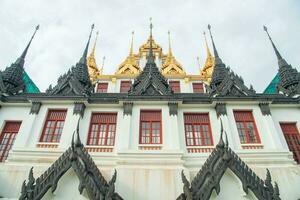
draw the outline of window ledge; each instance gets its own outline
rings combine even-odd
[[[84,147],[86,148],[88,152],[113,152],[113,150],[114,146],[94,146],[88,145]]]
[[[242,149],[263,149],[264,146],[260,143],[255,143],[251,144],[241,144]]]
[[[214,147],[215,146],[188,146],[186,147],[189,154],[190,153],[209,153],[213,151]]]
[[[163,146],[162,144],[141,144],[138,146],[140,150],[161,150]]]
[[[59,143],[51,143],[43,142],[39,142],[36,146],[36,147],[41,148],[58,148]]]

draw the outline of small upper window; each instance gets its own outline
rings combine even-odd
[[[120,88],[120,92],[123,93],[127,93],[130,89],[132,84],[131,81],[121,81]]]
[[[97,89],[97,93],[107,93],[108,85],[108,83],[98,83]]]
[[[87,144],[90,145],[113,146],[115,142],[116,126],[117,117],[117,113],[93,113],[91,119],[89,131]]]
[[[204,93],[204,90],[203,83],[193,83],[193,92],[196,93]]]
[[[253,116],[252,111],[234,111],[234,115],[239,135],[240,140],[242,144],[256,143],[260,143],[260,140],[258,132],[255,121]]]
[[[180,81],[169,81],[169,84],[172,89],[174,93],[180,93],[181,89],[180,91]]]
[[[162,130],[161,111],[159,110],[149,111],[151,110],[142,110],[140,113],[140,136],[139,143],[142,144],[162,144]]]
[[[59,143],[64,125],[65,120],[66,116],[67,110],[49,110],[47,116],[43,131],[42,136],[41,134],[40,142]]]

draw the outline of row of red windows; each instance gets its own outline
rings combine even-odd
[[[131,81],[121,81],[120,88],[120,93],[126,93],[130,90],[132,83]],[[108,83],[98,83],[97,87],[97,91],[95,92],[100,93],[107,93],[108,87]]]
[[[132,83],[131,81],[121,81],[120,88],[120,93],[126,93],[130,90]],[[181,91],[180,86],[180,82],[178,81],[169,81],[169,84],[172,89],[174,92],[175,93],[180,93]],[[107,93],[108,87],[108,83],[98,83],[97,88],[97,93]],[[193,83],[193,92],[196,93],[204,93],[204,87],[202,83]]]
[[[187,146],[209,146],[213,145],[212,132],[208,113],[184,113],[184,119],[185,137]],[[114,146],[115,141],[117,118],[117,113],[93,113],[91,119],[87,144],[90,145]],[[162,144],[162,115],[161,110],[141,110],[140,115],[140,129],[139,144]],[[260,139],[254,118],[251,111],[234,111],[234,115],[240,140],[242,144],[260,143]],[[68,110],[49,110],[40,140],[42,142],[59,143],[67,111]],[[6,159],[21,125],[21,122],[17,121],[7,121],[5,124],[0,137],[0,162]],[[289,148],[293,153],[295,159],[299,164],[300,160],[300,136],[295,123],[279,123],[283,132]]]

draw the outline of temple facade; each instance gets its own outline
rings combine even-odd
[[[46,92],[41,92],[26,72],[25,58],[38,27],[35,31],[24,51],[16,61],[0,72],[0,87],[1,97],[0,106],[0,199],[10,199],[33,200],[41,199],[150,200],[191,200],[226,199],[292,200],[300,198],[300,73],[282,57],[265,27],[264,28],[278,61],[278,73],[263,93],[257,93],[253,87],[245,85],[243,78],[229,68],[222,60],[216,46],[210,24],[208,31],[212,46],[212,52],[204,33],[204,45],[207,57],[197,74],[188,74],[173,52],[170,31],[168,51],[164,51],[154,38],[151,22],[149,36],[135,53],[134,48],[134,33],[133,31],[128,55],[120,64],[114,74],[104,74],[104,59],[98,63],[95,57],[98,32],[91,49],[89,48],[94,26],[93,24],[83,53],[78,62],[59,77],[55,85],[50,85]]]

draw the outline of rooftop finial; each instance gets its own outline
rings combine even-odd
[[[153,48],[152,45],[153,40],[152,37],[152,31],[153,27],[152,23],[152,19],[150,16],[150,47],[149,51],[148,62],[154,62]]]
[[[150,37],[152,40],[152,32],[153,26],[152,21],[152,17],[150,17]]]
[[[222,60],[220,59],[215,45],[211,31],[211,26],[212,25],[208,24],[208,28],[212,42],[214,52],[214,56],[215,58],[216,64],[218,64],[222,63]]]
[[[130,56],[134,55],[133,54],[133,45],[134,35],[134,31],[132,31],[131,45],[130,48]]]
[[[92,24],[91,29],[89,36],[88,41],[86,45],[86,47],[84,51],[83,55],[80,60],[79,62],[83,64],[86,64],[87,62],[87,57],[88,49],[92,33],[94,28],[94,24]]]
[[[29,42],[21,55],[17,60],[16,63],[18,63],[22,64],[23,67],[25,57],[26,57],[27,52],[34,37],[36,33],[39,28],[39,25],[37,25],[33,34]]]
[[[284,60],[276,47],[270,35],[269,34],[268,30],[266,26],[263,26],[264,31],[266,32],[269,39],[272,45],[278,60],[279,66],[287,65],[286,61]]]
[[[201,70],[200,59],[201,58],[197,57],[197,62],[200,72]]]
[[[168,31],[168,35],[169,45],[169,56],[172,56],[172,52],[171,43],[170,35],[170,31]]]

